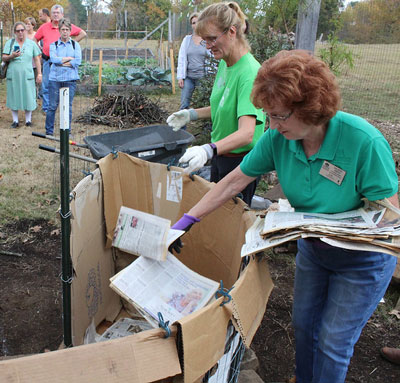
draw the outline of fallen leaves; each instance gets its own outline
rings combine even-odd
[[[42,230],[42,226],[38,225],[32,227],[29,229],[36,233],[40,232]]]
[[[60,233],[60,229],[54,229],[56,230],[52,230],[50,233],[50,236],[59,235]]]

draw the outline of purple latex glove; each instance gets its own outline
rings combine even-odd
[[[188,231],[192,225],[200,221],[201,220],[193,216],[189,215],[185,213],[182,218],[181,218],[170,228],[178,230],[183,230]]]
[[[191,227],[194,223],[200,222],[200,219],[197,218],[193,216],[186,214],[184,214],[182,218],[175,223],[171,228],[173,229],[180,230],[189,231]],[[183,245],[180,238],[179,238],[173,242],[169,247],[168,249],[171,253],[174,251],[179,254]]]

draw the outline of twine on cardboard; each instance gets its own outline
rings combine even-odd
[[[64,216],[61,211],[60,209],[59,212],[60,216],[64,219],[69,218],[72,214],[71,210],[69,210]]]
[[[89,176],[89,175],[91,176],[91,180],[93,180],[94,176],[94,174],[90,171],[82,170],[82,172],[85,176]]]
[[[66,283],[71,284],[74,278],[73,276],[72,276],[66,280],[63,279],[62,273],[60,273],[59,276],[62,282]]]
[[[164,322],[163,316],[161,312],[158,312],[159,328],[160,328],[164,329],[166,333],[164,337],[165,338],[169,338],[171,334],[171,331],[169,327],[168,328],[169,322],[169,321]]]
[[[113,159],[119,158],[118,157],[118,152],[113,145],[112,148],[111,152],[113,155]]]
[[[167,165],[167,170],[170,171],[170,168],[172,165],[173,167],[176,161],[176,159],[174,156],[169,163]]]
[[[215,296],[216,299],[218,299],[220,295],[224,297],[224,299],[222,303],[221,302],[220,306],[226,305],[225,304],[230,302],[232,299],[231,295],[228,293],[232,290],[233,286],[229,289],[224,288],[222,279],[220,282],[220,288],[216,291]]]

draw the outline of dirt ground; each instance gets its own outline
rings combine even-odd
[[[45,349],[56,350],[62,341],[62,300],[60,275],[61,267],[61,238],[58,222],[41,219],[14,219],[0,227],[0,357],[43,352]],[[259,373],[264,382],[284,382],[294,372],[294,348],[293,331],[291,325],[291,312],[294,269],[294,253],[275,254],[269,253],[269,264],[275,286],[268,303],[265,316],[252,345],[260,361]],[[382,305],[367,324],[356,347],[347,378],[347,382],[365,383],[400,382],[400,367],[391,364],[380,357],[379,349],[386,345],[394,347],[400,346],[400,321],[387,313],[400,296],[400,286],[391,285],[385,298],[387,303]],[[399,128],[388,124],[382,124],[382,130],[390,133],[390,142],[396,147]],[[0,129],[9,129],[9,115]]]

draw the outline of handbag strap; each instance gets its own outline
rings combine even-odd
[[[10,50],[9,55],[11,55],[11,50],[12,52],[13,45],[15,41],[15,39],[14,37],[11,41],[10,46]]]

